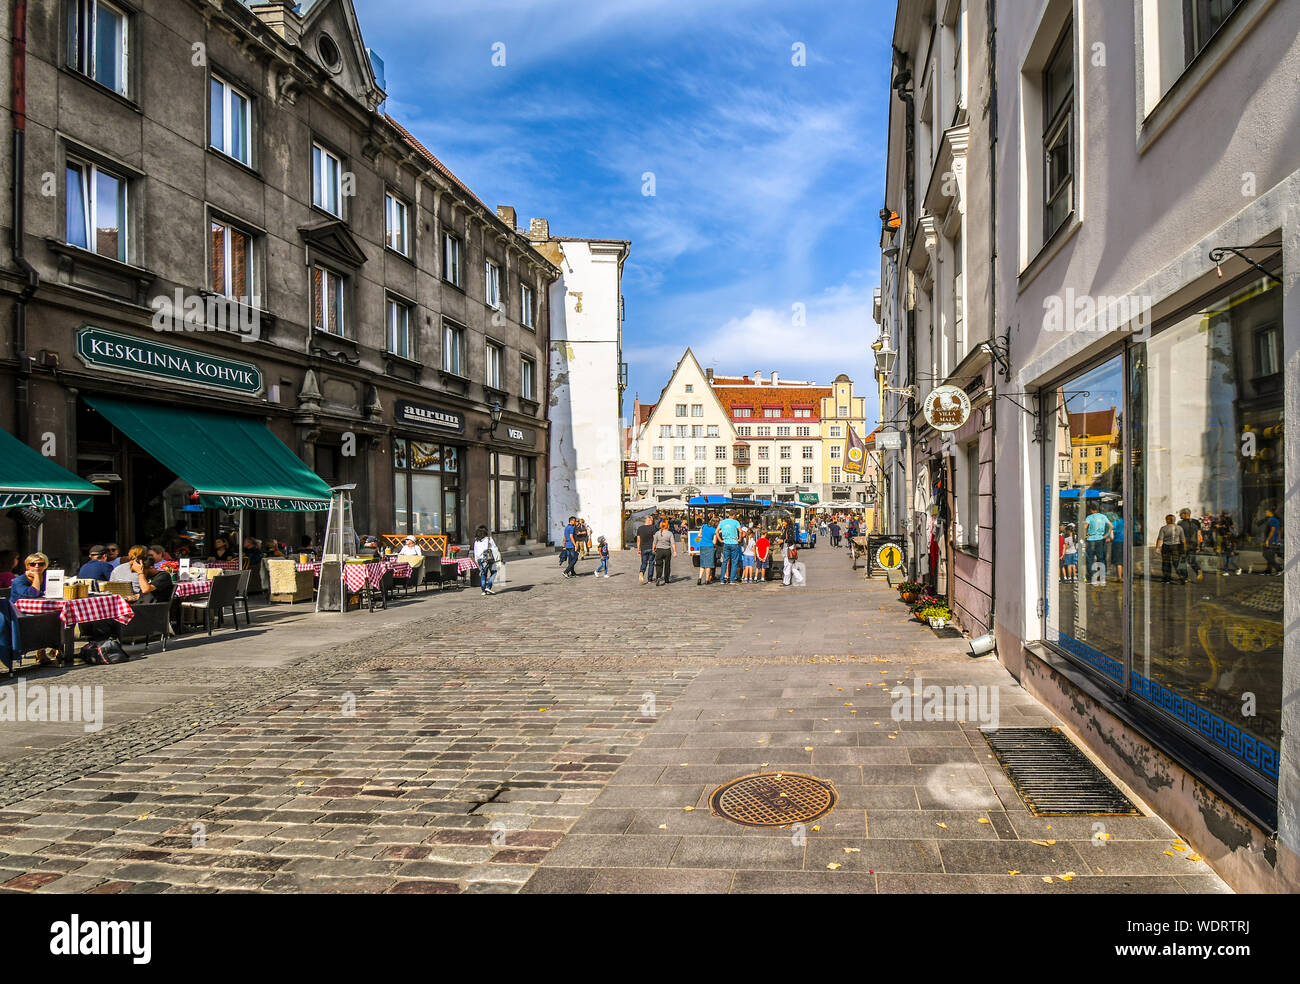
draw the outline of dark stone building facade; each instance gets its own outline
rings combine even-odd
[[[130,6],[104,0],[53,0],[29,6],[4,44],[13,154],[1,166],[19,191],[0,214],[5,230],[0,292],[0,426],[107,491],[89,512],[48,513],[43,531],[46,550],[70,559],[93,541],[150,542],[188,511],[192,526],[214,532],[231,518],[198,510],[186,485],[88,402],[105,397],[167,405],[180,415],[200,409],[263,423],[329,485],[353,483],[355,529],[367,533],[442,533],[463,544],[480,522],[491,527],[504,550],[546,539],[548,288],[559,272],[516,227],[513,208],[490,209],[383,109],[382,64],[366,50],[350,0],[250,3],[233,0],[162,0]],[[324,512],[250,512],[249,530],[292,542],[321,530]],[[30,547],[30,532],[0,517],[0,546]]]

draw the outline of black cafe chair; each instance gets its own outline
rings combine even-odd
[[[394,592],[394,579],[393,572],[390,568],[384,570],[380,579],[379,588],[370,590],[369,609],[373,613],[377,600],[380,607],[384,609],[388,608],[388,600]]]
[[[167,651],[167,641],[170,634],[170,605],[157,603],[150,604],[137,604],[132,606],[133,616],[131,622],[121,627],[118,633],[118,641],[124,644],[131,642],[143,642],[145,655],[149,650],[149,646],[153,637],[158,636],[161,640],[163,652]]]
[[[57,651],[62,659],[64,655],[64,638],[62,622],[57,612],[37,615],[20,616],[15,619],[18,643],[14,658],[20,659],[27,653],[45,649],[51,649]]]
[[[251,616],[249,612],[248,603],[249,584],[252,570],[246,570],[239,573],[235,601],[242,606],[245,615],[246,625],[251,625]]]
[[[211,636],[214,610],[219,627],[224,624],[224,610],[229,609],[234,620],[234,628],[238,630],[237,594],[240,578],[225,574],[212,578],[210,592],[205,596],[198,597],[193,600],[181,601],[182,613],[186,610],[203,612],[207,634]]]

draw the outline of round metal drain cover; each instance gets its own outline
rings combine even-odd
[[[710,797],[710,805],[714,813],[734,823],[751,826],[779,826],[815,820],[831,812],[837,800],[836,790],[829,782],[812,776],[790,773],[765,773],[737,778],[719,787]]]

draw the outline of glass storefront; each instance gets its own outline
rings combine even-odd
[[[461,542],[461,469],[462,449],[456,446],[399,437],[393,441],[395,532],[405,534],[446,534],[452,544]]]
[[[1106,361],[1064,381],[1045,394],[1045,639],[1125,690],[1137,706],[1177,724],[1240,772],[1265,785],[1277,783],[1282,701],[1284,503],[1282,301],[1280,286],[1272,279],[1255,279],[1204,304]]]
[[[488,523],[495,533],[516,533],[521,541],[534,536],[532,507],[535,458],[489,451],[489,474]]]

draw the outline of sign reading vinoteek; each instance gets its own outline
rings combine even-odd
[[[163,379],[173,382],[221,389],[248,395],[260,395],[263,389],[263,380],[260,368],[250,363],[157,342],[92,326],[85,326],[79,330],[77,337],[77,355],[86,366]]]
[[[950,385],[941,385],[932,390],[924,399],[922,407],[924,417],[928,424],[937,431],[948,432],[957,430],[968,421],[971,411],[971,403],[968,395],[961,388]]]

